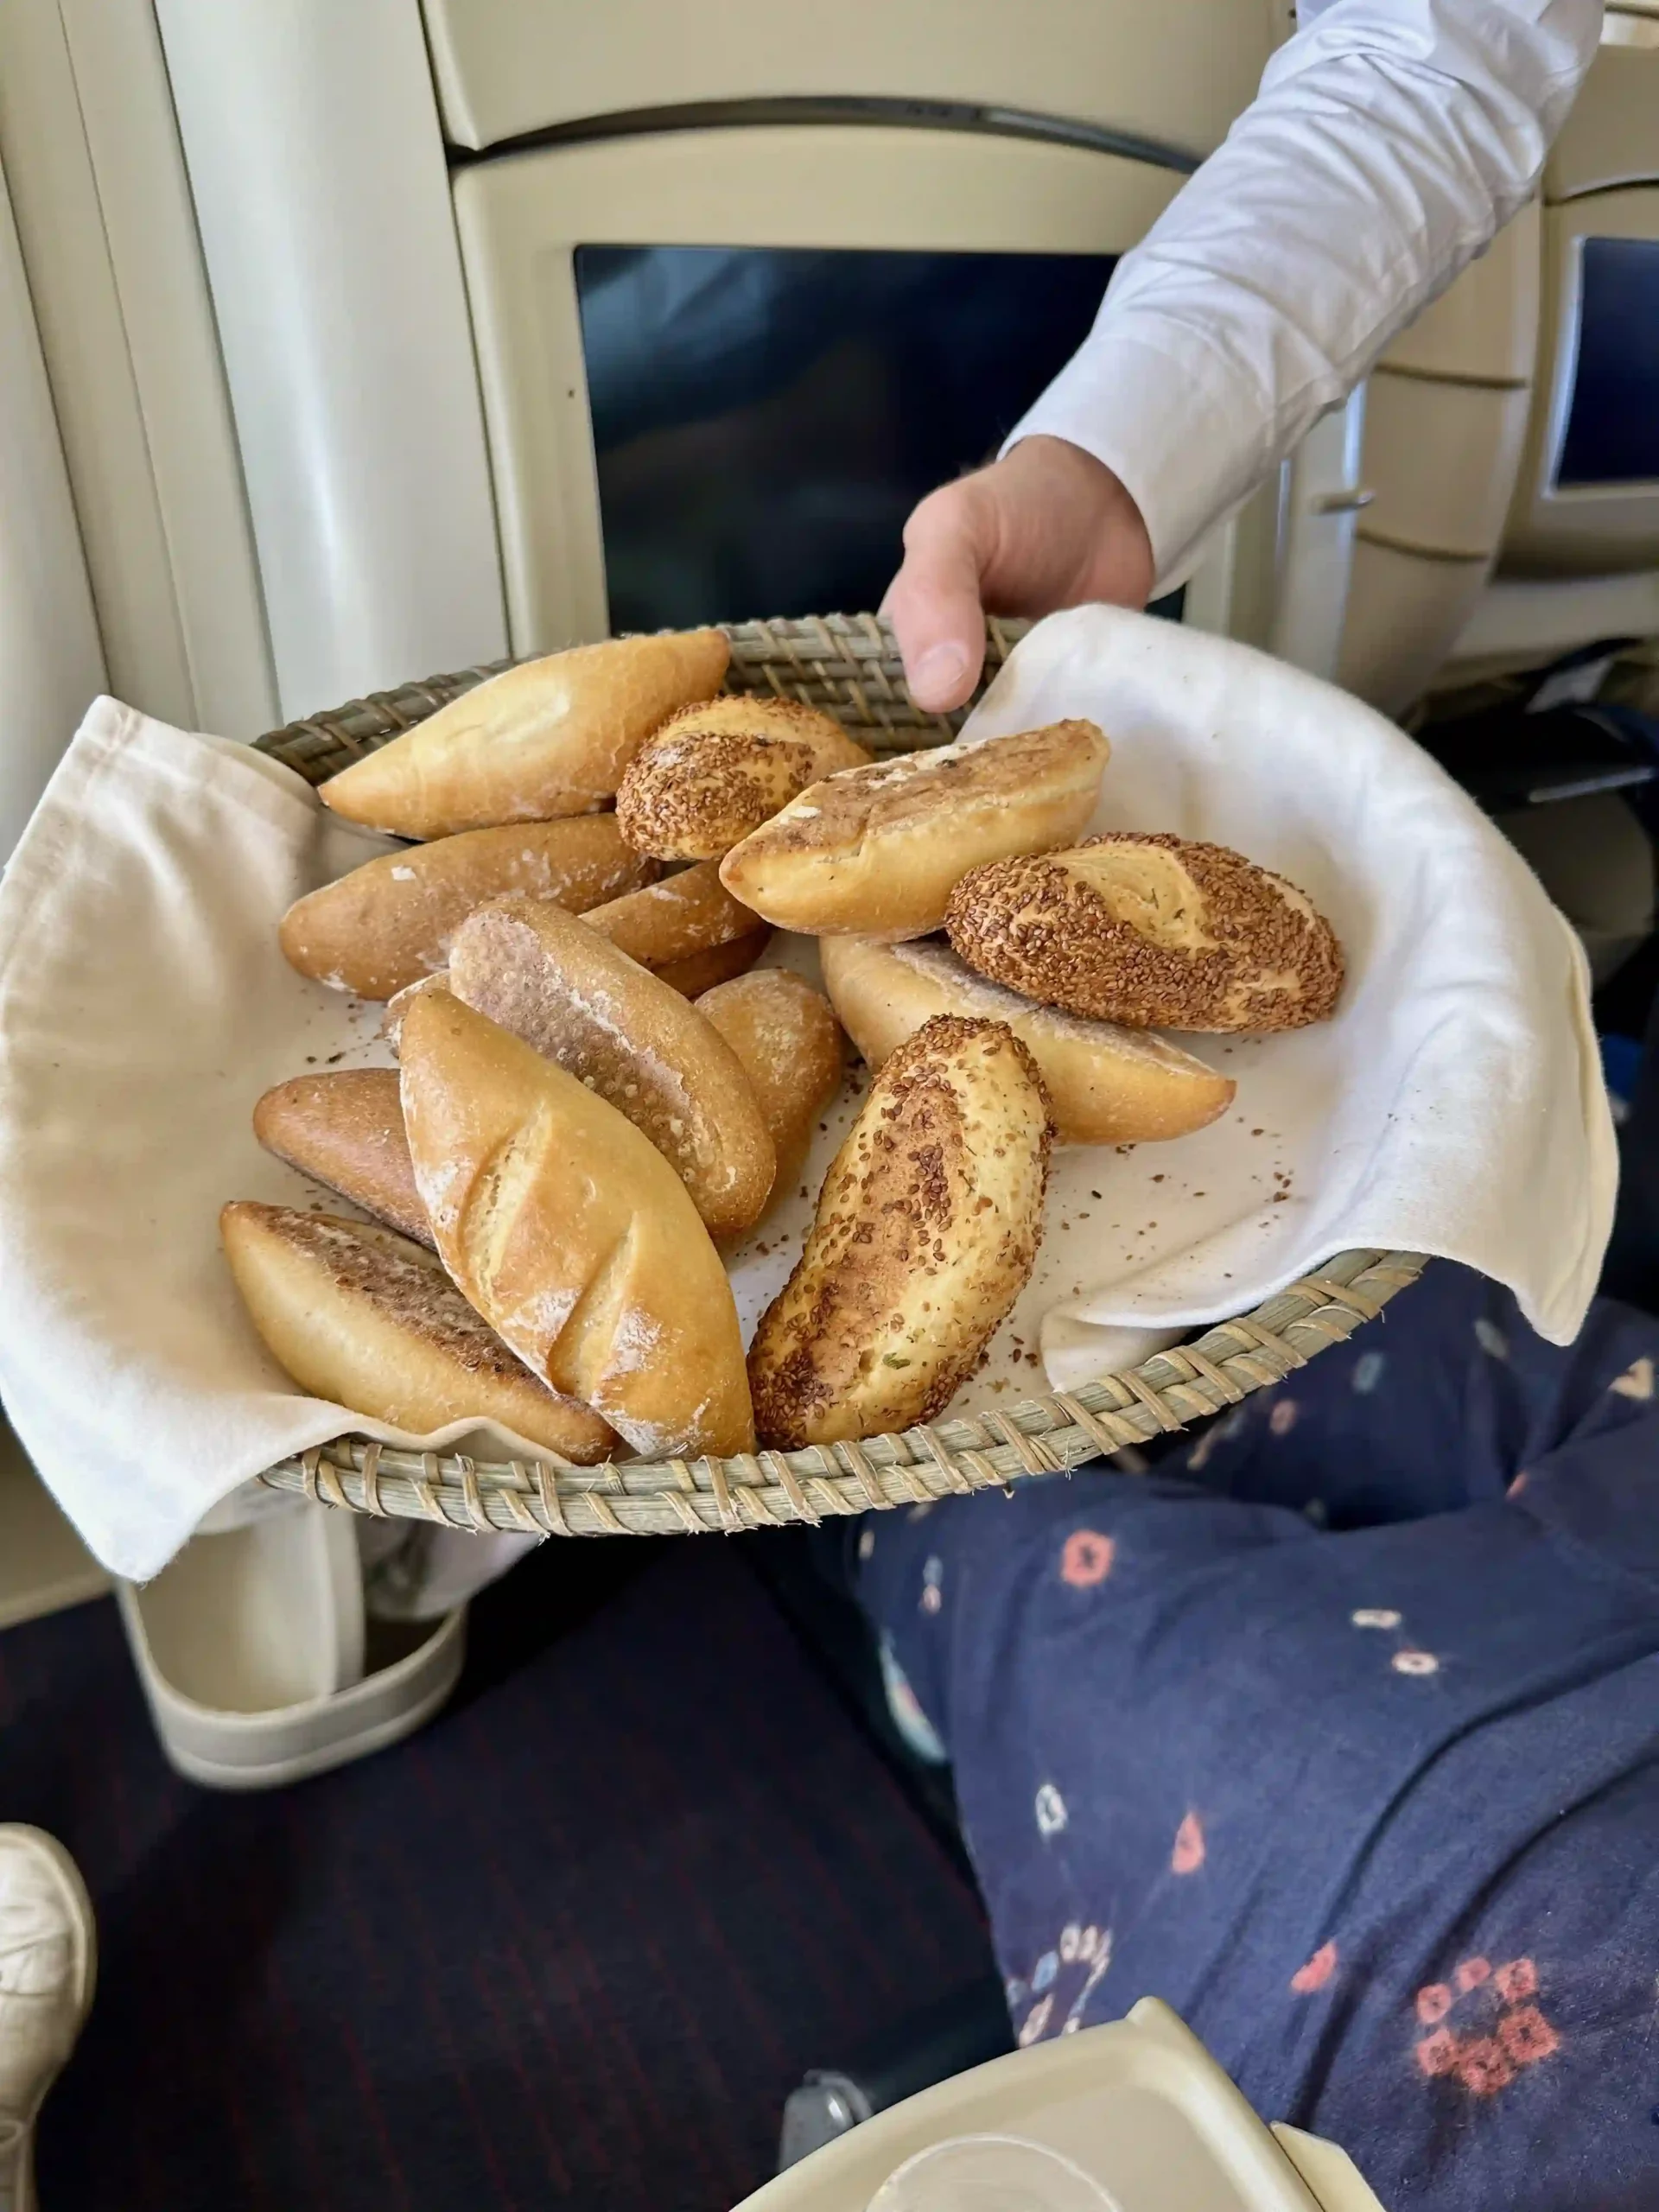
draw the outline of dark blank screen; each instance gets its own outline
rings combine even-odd
[[[1109,257],[582,245],[574,257],[595,446],[612,629],[620,631],[876,607],[899,559],[901,528],[913,503],[934,486],[984,461],[1089,331],[1113,264]]]
[[[1659,240],[1592,238],[1583,240],[1578,360],[1570,412],[1556,480],[1560,486],[1588,486],[1659,483]]]

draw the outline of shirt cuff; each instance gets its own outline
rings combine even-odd
[[[1083,448],[1114,471],[1135,500],[1148,531],[1156,573],[1154,597],[1173,589],[1185,580],[1212,527],[1247,498],[1274,459],[1273,408],[1247,374],[1227,361],[1187,324],[1137,310],[1115,330],[1108,315],[1010,433],[1001,451],[1035,434],[1058,437]]]

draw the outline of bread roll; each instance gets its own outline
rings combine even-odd
[[[403,1029],[403,1096],[416,1182],[445,1264],[461,1288],[538,1376],[596,1408],[638,1452],[654,1456],[736,1453],[752,1448],[753,1426],[737,1314],[727,1274],[683,1183],[658,1151],[632,1123],[578,1080],[448,994],[429,993],[411,1003]]]
[[[935,1017],[890,1057],[827,1175],[806,1247],[787,1284],[761,1320],[748,1361],[757,1427],[764,1444],[789,1448],[900,1430],[940,1414],[973,1370],[981,1351],[1027,1282],[1039,1247],[1052,1132],[1042,1082],[1027,1048],[1001,1023]]]
[[[951,896],[948,920],[950,942],[965,962],[994,981],[1078,1015],[1126,1024],[1198,1032],[1274,1031],[1299,1027],[1330,1016],[1344,981],[1342,953],[1330,926],[1296,886],[1225,848],[1162,835],[1113,833],[1060,853],[982,867],[963,879]]]
[[[839,1088],[843,1071],[843,1039],[830,1001],[796,973],[769,968],[752,972],[709,990],[696,1001],[696,1010],[721,1033],[747,1073],[772,1140],[777,1163],[770,1204],[795,1190],[816,1122]]]
[[[409,984],[444,966],[453,933],[469,912],[492,899],[512,893],[553,900],[576,912],[606,902],[652,880],[658,864],[634,854],[623,842],[613,815],[575,820],[472,831],[381,856],[298,900],[283,917],[279,933],[284,956],[302,974],[370,1000],[389,999]]]
[[[417,996],[431,991],[447,991],[449,987],[447,967],[423,976],[395,994],[386,1003],[378,1033],[389,1045],[395,1058],[397,1055],[403,1017],[409,1005]]]
[[[321,785],[323,801],[346,818],[393,834],[425,840],[510,823],[547,820],[591,812],[610,801],[640,743],[671,712],[718,690],[730,653],[724,633],[709,629],[684,633],[631,638],[573,648],[512,669],[482,683]]]
[[[1179,1137],[1217,1120],[1234,1098],[1236,1084],[1193,1057],[1152,1033],[1084,1019],[1046,1007],[974,974],[943,939],[929,938],[894,946],[866,938],[824,938],[820,955],[825,985],[839,1018],[870,1066],[879,1068],[898,1046],[937,1014],[1006,1021],[1033,1054],[1049,1094],[1058,1141],[1071,1144],[1132,1143]]]
[[[810,785],[844,769],[869,764],[872,756],[831,717],[798,701],[738,694],[681,710],[654,733],[627,768],[617,793],[617,813],[624,835],[637,849],[665,860],[715,860]]]
[[[583,918],[625,952],[690,997],[750,967],[771,937],[771,927],[734,898],[720,883],[717,864],[707,862],[669,874],[659,881],[588,911]]]
[[[903,755],[816,784],[726,855],[721,880],[733,893],[775,925],[810,934],[862,934],[893,940],[927,934],[941,926],[951,887],[975,864],[1067,843],[1085,826],[1093,810],[1109,747],[1093,723],[1066,721],[1037,731]]]
[[[456,1290],[435,1256],[384,1228],[284,1208],[236,1201],[221,1211],[221,1237],[238,1288],[266,1346],[303,1392],[421,1437],[459,1421],[491,1421],[553,1453],[583,1464],[603,1460],[616,1440],[606,1423],[587,1408],[544,1387],[523,1364]]]
[[[456,934],[448,973],[452,994],[565,1069],[632,1122],[674,1166],[712,1236],[731,1237],[756,1220],[772,1190],[776,1159],[759,1102],[740,1062],[719,1033],[685,999],[578,919],[544,902],[512,899],[480,910]]]
[[[254,1107],[255,1136],[265,1149],[346,1198],[404,1236],[430,1246],[433,1237],[416,1192],[404,1125],[397,1074],[394,1069],[343,1070],[294,1078],[267,1091]]]

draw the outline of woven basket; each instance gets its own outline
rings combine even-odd
[[[1215,1325],[1192,1342],[1078,1389],[857,1442],[721,1459],[631,1461],[578,1468],[550,1459],[478,1464],[462,1455],[410,1452],[348,1435],[264,1471],[264,1483],[358,1513],[421,1519],[462,1529],[565,1535],[728,1532],[925,1503],[1062,1470],[1182,1427],[1276,1383],[1328,1345],[1344,1340],[1422,1271],[1421,1256],[1361,1249],[1343,1254],[1245,1316]],[[965,714],[930,717],[910,702],[891,628],[869,615],[727,625],[732,648],[729,687],[798,697],[832,713],[875,749],[895,752],[950,741]],[[258,741],[258,747],[317,785],[508,664],[502,663],[423,680],[296,722]],[[986,676],[995,673],[1024,626],[988,623]]]

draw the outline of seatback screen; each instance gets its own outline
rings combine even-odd
[[[1583,239],[1576,372],[1555,483],[1560,489],[1659,484],[1659,239],[1604,238]]]

